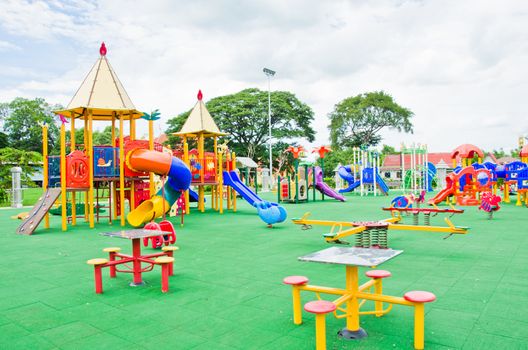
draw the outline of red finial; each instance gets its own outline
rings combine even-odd
[[[101,56],[105,56],[107,52],[107,50],[104,42],[102,42],[101,46],[99,51]]]
[[[203,95],[200,89],[197,96],[198,100],[200,100],[201,101],[203,97]]]

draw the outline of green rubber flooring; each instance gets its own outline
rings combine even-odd
[[[290,287],[282,284],[282,278],[289,275],[306,275],[313,284],[344,287],[344,268],[340,266],[299,262],[296,257],[330,246],[321,239],[327,228],[319,227],[304,231],[289,221],[270,230],[259,220],[253,208],[239,199],[237,213],[218,214],[210,210],[203,214],[194,212],[185,218],[185,228],[177,228],[177,245],[181,248],[176,254],[175,275],[170,278],[170,292],[161,294],[159,268],[144,275],[145,287],[129,287],[131,274],[121,274],[111,281],[106,270],[103,277],[104,295],[95,295],[93,283],[93,269],[85,263],[90,258],[105,257],[102,248],[109,246],[121,246],[126,253],[131,251],[131,241],[101,236],[98,232],[120,229],[117,225],[100,224],[91,230],[85,222],[66,232],[60,232],[60,219],[53,216],[50,229],[39,228],[33,236],[19,236],[14,233],[19,222],[9,216],[29,209],[0,211],[0,336],[0,349],[315,349],[314,316],[305,312],[303,325],[295,326],[292,322]],[[466,213],[452,217],[454,224],[472,227],[470,233],[444,239],[445,233],[413,231],[390,231],[389,246],[405,253],[379,267],[392,271],[392,277],[384,281],[384,293],[399,296],[410,290],[427,290],[436,294],[438,301],[426,305],[426,349],[528,349],[528,209],[505,203],[492,221],[475,207],[467,208]],[[360,341],[343,341],[336,334],[345,321],[327,317],[327,349],[413,349],[413,309],[402,306],[395,306],[385,317],[363,316],[360,323],[370,336]],[[371,198],[349,196],[346,203],[329,200],[297,205],[285,204],[290,219],[310,210],[313,219],[370,220],[386,218],[389,214],[380,210],[393,197]],[[303,302],[315,299],[315,295],[304,293]],[[434,224],[444,224],[440,215],[432,219]],[[143,248],[143,252],[152,252],[152,248]]]

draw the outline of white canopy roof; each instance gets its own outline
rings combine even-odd
[[[214,120],[207,109],[202,99],[202,94],[199,90],[198,96],[198,100],[190,114],[179,132],[175,133],[175,135],[193,134],[198,134],[202,133],[221,136],[222,135],[227,135],[226,133],[222,133],[219,129]]]
[[[63,114],[67,117],[71,117],[71,113],[76,117],[81,117],[87,109],[92,111],[93,119],[100,119],[105,120],[110,119],[115,115],[118,119],[122,114],[124,119],[137,118],[141,117],[142,113],[136,110],[135,107],[116,74],[112,68],[106,57],[106,48],[103,43],[100,50],[101,55],[96,62],[80,86],[65,110],[61,111],[56,111],[57,114]]]

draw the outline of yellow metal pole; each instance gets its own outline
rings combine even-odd
[[[154,121],[152,120],[148,120],[149,126],[149,150],[154,150],[154,124],[153,126]],[[154,174],[153,172],[149,172],[149,188],[150,196],[154,196],[155,192]]]
[[[233,196],[232,200],[233,204],[233,210],[235,213],[237,209],[236,204],[236,191],[231,191],[231,192]],[[232,157],[231,162],[232,160],[231,169],[235,170],[236,168],[236,156],[235,152],[232,152]]]
[[[130,194],[130,200],[129,202],[131,211],[135,209],[135,181],[130,181],[130,190],[129,188]],[[135,121],[132,117],[132,113],[131,112],[129,121],[130,125],[130,141],[135,140],[136,136],[136,130],[135,125],[136,127]]]
[[[70,140],[70,150],[71,152],[75,151],[76,147],[75,136],[75,120],[74,113],[72,112],[70,113],[71,119]],[[72,222],[72,226],[76,226],[76,199],[75,192],[72,192],[71,199],[71,208]]]
[[[120,206],[121,210],[120,215],[120,220],[121,226],[125,226],[125,214],[124,216],[125,208],[125,195],[124,167],[124,157],[125,159],[124,151],[124,147],[123,142],[124,144],[123,127],[123,115],[124,114],[120,113],[119,118],[119,123],[120,127],[119,134],[120,132],[119,139],[119,156],[120,168],[119,166],[120,172]]]
[[[89,129],[88,140],[89,144],[88,153],[89,182],[89,225],[90,229],[94,227],[94,188],[93,183],[94,179],[93,156],[93,118],[92,120],[93,115],[91,109],[88,114],[89,122]]]
[[[114,147],[115,147],[115,126],[116,112],[113,112],[112,116],[111,125],[111,146]]]
[[[184,163],[190,168],[189,153],[187,139],[184,135],[183,140],[183,145],[184,147],[183,152],[184,150],[183,159]],[[188,216],[190,213],[189,193],[189,190],[186,190],[184,194],[185,196],[185,203],[186,209],[185,207],[185,212]]]
[[[424,303],[416,303],[414,313],[414,345],[415,349],[424,349]]]
[[[211,203],[214,210],[217,210],[217,199],[216,201],[218,186],[219,180],[219,176],[218,172],[215,172],[215,176],[214,183],[216,183],[217,184],[212,186],[212,196]],[[214,155],[215,169],[218,170],[218,152],[217,148],[218,146],[217,141],[217,137],[216,134],[213,138],[213,144],[214,142],[213,149]]]
[[[376,278],[374,284],[374,289],[376,294],[380,294],[381,295],[383,291],[382,286],[382,279],[380,278]],[[381,317],[383,315],[382,310],[383,312],[383,303],[379,301],[376,301],[375,304],[375,311],[377,312],[376,315],[377,317]]]
[[[64,122],[61,126],[60,133],[61,146],[60,155],[61,190],[62,222],[62,230],[65,231],[67,230],[67,202],[66,173],[66,135]]]
[[[46,124],[42,126],[43,140],[43,190],[44,194],[47,190],[49,181],[48,176],[48,171],[49,166],[48,159],[48,127]],[[49,213],[46,213],[45,218],[45,228],[49,228]]]
[[[227,197],[227,201],[226,206],[227,204],[227,210],[230,210],[231,208],[231,194],[232,190],[230,186],[227,186],[226,197]],[[226,171],[229,171],[230,165],[231,153],[228,151],[226,154],[226,163],[227,167]]]
[[[509,183],[505,181],[504,184],[504,202],[506,203],[510,203],[509,188]]]
[[[200,181],[201,185],[199,187],[199,210],[202,212],[206,211],[205,210],[205,197],[204,184],[203,186],[204,180],[204,172],[206,164],[205,160],[204,149],[204,134],[200,133],[198,137],[198,154],[199,162],[201,166],[199,171],[200,177]]]
[[[112,180],[110,184],[111,197],[113,201],[113,219],[117,221],[117,199],[116,182]],[[112,114],[111,135],[111,142],[112,148],[116,147],[116,143],[115,138],[116,138],[115,131],[115,122],[117,115],[115,111]],[[115,150],[114,148],[113,154],[114,156],[113,161],[114,159],[113,164],[115,164],[116,159]],[[115,173],[113,173],[113,178],[115,178]]]
[[[218,192],[218,196],[217,201],[218,199],[219,210],[220,214],[223,214],[223,154],[219,152],[218,159],[219,179]]]
[[[132,118],[132,115],[130,115],[129,123],[130,127],[130,140],[135,140],[136,138],[136,126],[135,119]]]
[[[347,293],[352,296],[346,301],[347,311],[346,324],[346,328],[351,331],[355,331],[359,330],[360,326],[359,319],[359,307],[358,300],[356,295],[358,291],[358,266],[352,266],[346,265],[346,287]]]
[[[293,309],[293,320],[294,324],[298,325],[302,324],[302,318],[301,299],[300,290],[298,286],[294,285],[292,285],[292,289]]]
[[[88,149],[89,147],[88,142],[89,144],[88,137],[89,130],[88,119],[88,115],[86,109],[83,114],[84,122],[83,136],[84,150],[86,156],[88,157],[89,154]],[[89,222],[89,191],[84,191],[84,214],[85,222]]]
[[[317,319],[315,321],[316,325],[316,350],[326,350],[326,335],[325,314],[316,314],[315,318]]]
[[[72,152],[75,151],[76,147],[75,134],[75,119],[74,114],[72,111],[70,115],[71,117],[71,122],[70,137],[70,141],[71,147],[70,151]]]

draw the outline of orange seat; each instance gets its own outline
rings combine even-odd
[[[436,300],[436,296],[432,293],[425,291],[411,291],[404,294],[404,299],[411,302],[420,303],[424,303],[431,302],[435,300]]]
[[[391,277],[391,273],[389,271],[383,270],[369,270],[371,271],[366,271],[365,275],[368,277],[373,278],[384,278]]]
[[[305,304],[304,307],[305,311],[316,314],[326,314],[332,312],[336,310],[336,305],[333,303],[329,301],[322,300],[318,300],[316,301],[312,301]]]
[[[308,283],[309,279],[307,277],[303,276],[289,276],[285,278],[284,277],[283,282],[284,284],[295,285],[303,285],[307,283]]]

